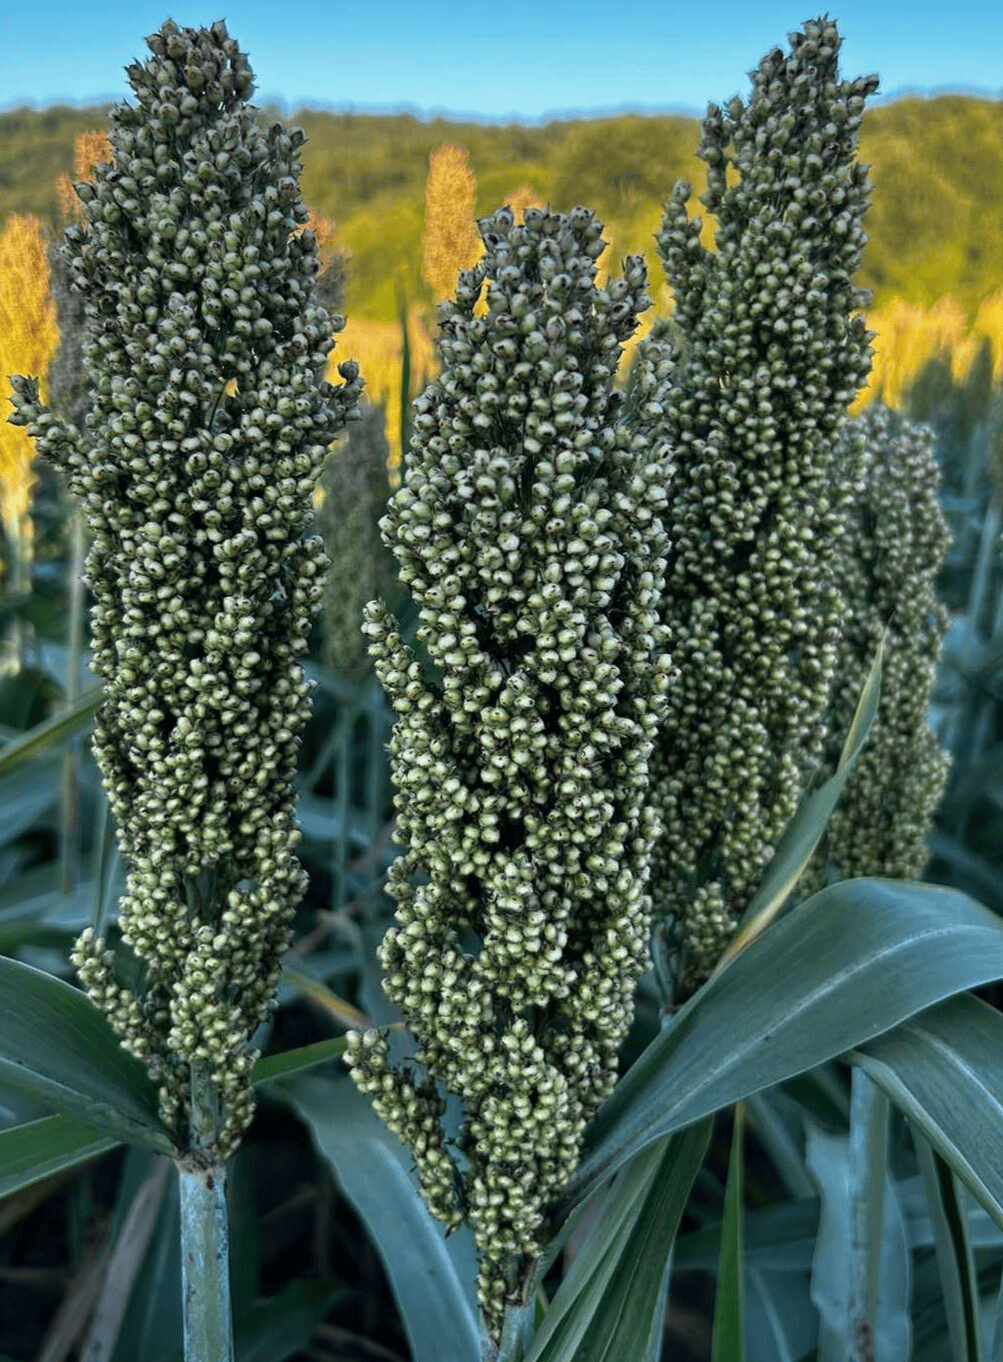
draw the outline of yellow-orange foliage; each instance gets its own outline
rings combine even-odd
[[[912,305],[896,297],[884,307],[866,315],[868,329],[877,333],[872,343],[874,354],[869,382],[850,406],[849,412],[855,415],[877,397],[880,388],[884,401],[891,407],[899,407],[909,383],[930,359],[955,348],[967,329],[967,319],[960,305],[951,296],[944,296],[928,312],[918,305]]]
[[[0,237],[0,394],[4,399],[0,407],[0,512],[9,541],[22,555],[30,555],[32,530],[28,509],[35,479],[31,467],[34,449],[24,427],[9,425],[5,419],[11,412],[9,374],[40,375],[42,399],[46,397],[45,375],[58,344],[56,309],[49,291],[49,269],[43,223],[32,215],[12,215]]]
[[[983,300],[978,309],[974,329],[978,336],[987,336],[992,344],[993,356],[993,384],[997,384],[1003,376],[1003,287]]]
[[[874,356],[869,382],[848,409],[854,416],[876,398],[880,389],[887,404],[894,407],[900,406],[908,387],[932,358],[941,357],[949,360],[952,378],[959,383],[964,381],[986,336],[991,340],[994,360],[993,382],[1003,375],[1003,294],[1003,289],[982,301],[972,328],[960,305],[949,294],[942,297],[928,311],[896,297],[882,308],[866,314],[867,328],[877,333],[873,342]]]
[[[107,133],[100,131],[89,131],[78,135],[75,141],[75,173],[73,181],[66,174],[57,178],[57,191],[64,222],[72,218],[79,224],[84,220],[84,208],[73,188],[73,182],[93,181],[95,165],[100,162],[110,162],[114,159]]]

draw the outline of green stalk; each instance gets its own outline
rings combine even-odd
[[[526,1329],[527,1322],[532,1320],[535,1308],[535,1298],[523,1307],[510,1307],[506,1309],[500,1338],[497,1345],[489,1334],[482,1318],[482,1327],[484,1331],[482,1341],[482,1362],[521,1362],[525,1355]]]
[[[200,1146],[214,1144],[219,1121],[219,1099],[206,1065],[192,1065],[191,1088],[192,1111],[191,1126],[193,1153],[178,1165],[180,1194],[183,1329],[185,1362],[233,1362],[234,1354],[229,1279],[228,1242],[225,1165],[200,1156]]]
[[[229,1285],[225,1167],[217,1164],[201,1170],[179,1166],[182,1256],[182,1301],[185,1362],[233,1362],[234,1357]]]

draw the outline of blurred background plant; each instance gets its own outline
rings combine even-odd
[[[337,235],[331,218],[312,214],[325,268],[317,287],[326,306],[349,314],[336,357],[357,359],[366,382],[362,419],[333,445],[316,501],[331,567],[326,605],[304,665],[318,686],[299,764],[300,855],[312,882],[297,918],[268,1049],[280,1050],[397,1016],[381,993],[375,950],[394,914],[383,883],[395,854],[387,743],[394,718],[360,642],[361,604],[379,594],[394,603],[405,640],[435,679],[376,525],[399,478],[413,398],[436,373],[434,306],[483,251],[473,224],[478,212],[508,201],[519,220],[526,207],[591,202],[595,132],[583,127],[568,138],[558,176],[526,156],[519,168],[473,177],[477,153],[445,140],[428,155],[420,275],[409,245],[416,227],[405,204],[375,251],[401,263],[369,314],[348,304],[373,271],[358,213]],[[928,718],[953,760],[929,844],[926,881],[957,887],[1003,915],[1003,288],[938,295],[936,272],[923,267],[923,302],[891,296],[866,314],[876,338],[871,379],[850,414],[881,404],[930,428],[941,479],[937,499],[952,536],[935,585],[949,622]],[[68,979],[71,941],[97,917],[112,925],[125,878],[86,734],[99,694],[88,671],[87,592],[80,581],[86,537],[66,489],[52,472],[36,473],[25,431],[0,420],[0,628],[4,646],[0,696],[0,874],[0,952]],[[410,1203],[389,1175],[382,1207],[372,1205],[352,1172],[351,1140],[382,1147],[365,1107],[340,1112],[341,1134],[266,1097],[232,1174],[233,1278],[239,1354],[261,1346],[270,1358],[407,1358],[415,1347],[415,1310],[385,1267]],[[170,1359],[180,1348],[175,1194],[149,1154],[103,1151],[82,1168],[63,1168],[0,1201],[0,1345],[13,1356],[87,1357]],[[808,1169],[826,1134],[846,1131],[850,1092],[844,1069],[834,1063],[749,1104],[746,1158],[752,1329],[769,1358],[778,1356],[770,1311],[789,1303],[785,1340],[792,1358],[811,1354],[813,1315],[804,1306],[824,1194]],[[0,392],[10,372],[41,374],[43,400],[77,421],[89,401],[79,382],[80,313],[38,211],[8,215],[0,237]],[[709,1357],[709,1312],[722,1218],[732,1122],[722,1115],[683,1224],[665,1333],[674,1359]],[[892,1117],[895,1191],[917,1255],[913,1321],[917,1362],[943,1358],[946,1337],[917,1162],[900,1117]],[[630,248],[652,254],[643,119],[631,124],[624,169],[596,284]],[[1003,1238],[987,1217],[967,1205],[981,1285],[998,1285]],[[658,1030],[658,993],[647,976],[620,1064],[624,1072]],[[674,304],[665,285],[626,347],[617,385],[629,386],[633,349]],[[649,134],[683,163],[692,153],[684,120],[661,120]],[[78,136],[73,179],[85,179],[107,150],[103,132]],[[48,189],[66,224],[81,211],[67,173]],[[13,1125],[42,1113],[0,1089],[0,1125]],[[548,1294],[579,1249],[588,1216],[543,1282]],[[879,241],[874,258],[894,285],[894,255]],[[117,1291],[122,1311],[109,1334],[107,1318]],[[450,1240],[450,1253],[469,1272],[463,1245]],[[1002,990],[992,985],[980,994],[999,1007]],[[112,1262],[129,1262],[131,1277],[109,1273]],[[769,1253],[780,1234],[784,1271]],[[893,210],[881,206],[872,239]],[[30,752],[17,742],[36,729]],[[674,177],[657,173],[660,194]]]

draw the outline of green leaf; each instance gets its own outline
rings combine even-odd
[[[913,1129],[913,1141],[926,1191],[934,1235],[936,1257],[950,1344],[952,1362],[981,1362],[982,1354],[980,1331],[980,1300],[967,1216],[959,1194],[959,1185],[946,1161],[932,1150],[929,1143],[917,1129]]]
[[[285,1052],[259,1059],[252,1068],[250,1078],[253,1086],[280,1079],[339,1057],[347,1048],[346,1037],[337,1037]]]
[[[922,1133],[997,1225],[1003,1228],[1003,1160],[1000,1155],[1003,1126],[1003,1015],[970,994],[962,994],[908,1019],[887,1034],[859,1043],[845,1058],[862,1068]]]
[[[859,879],[828,886],[775,923],[682,1007],[624,1076],[587,1130],[580,1167],[550,1211],[555,1224],[584,1196],[648,1143],[739,1100],[814,1067],[878,1035],[951,994],[1003,977],[1003,924],[985,908],[957,892],[936,886],[890,880]]]
[[[260,1218],[256,1202],[254,1168],[255,1150],[245,1141],[227,1163],[227,1184],[231,1298],[235,1320],[250,1310],[257,1295],[261,1268],[261,1243]]]
[[[132,1293],[111,1362],[133,1362],[137,1359],[181,1358],[183,1329],[181,1291],[180,1200],[177,1176],[172,1176],[161,1204],[156,1226]],[[127,1166],[123,1171],[123,1183],[127,1172]],[[130,1150],[129,1156],[139,1152]]]
[[[318,1323],[324,1320],[339,1297],[349,1293],[341,1284],[311,1280],[291,1282],[276,1296],[253,1306],[249,1314],[235,1321],[235,1346],[236,1362],[281,1362],[307,1349],[312,1334]]]
[[[250,1077],[254,1086],[279,1080],[340,1057],[347,1048],[347,1039],[343,1036],[315,1043],[304,1047],[259,1059],[252,1069]],[[403,1023],[395,1022],[380,1029],[387,1031],[403,1030]]]
[[[137,1144],[171,1156],[174,1147],[157,1111],[157,1092],[142,1063],[124,1051],[104,1016],[82,992],[55,977],[17,961],[0,957],[0,994],[4,1001],[0,1013],[0,1084],[21,1092],[55,1111],[118,1141]]]
[[[90,1362],[109,1362],[118,1347],[126,1315],[143,1264],[148,1254],[167,1194],[176,1179],[174,1166],[169,1160],[132,1147],[127,1152],[127,1161],[132,1160],[134,1171],[143,1167],[144,1173],[138,1185],[134,1185],[134,1177],[121,1179],[114,1214],[109,1256],[103,1282],[97,1296],[87,1332],[81,1347],[81,1357]]]
[[[5,776],[17,766],[32,759],[39,753],[58,747],[87,725],[93,718],[103,701],[103,687],[98,686],[89,690],[67,709],[61,710],[58,715],[35,727],[27,733],[8,743],[0,753],[0,777]]]
[[[9,844],[37,822],[60,798],[59,784],[62,757],[56,753],[47,755],[8,779],[0,779],[0,826],[3,844]]]
[[[74,1118],[56,1115],[0,1130],[0,1198],[66,1169],[72,1168],[117,1146],[120,1141],[82,1124]]]
[[[545,1314],[543,1324],[526,1357],[526,1362],[655,1362],[661,1354],[664,1311],[673,1242],[695,1178],[708,1148],[713,1122],[709,1118],[680,1133],[659,1141],[634,1158],[608,1191],[596,1223]]]
[[[712,1338],[712,1362],[743,1362],[745,1355],[743,1322],[744,1318],[743,1183],[743,1146],[744,1106],[736,1103],[731,1156],[725,1197]]]
[[[373,1112],[370,1100],[361,1094],[347,1075],[337,1080],[303,1075],[274,1086],[273,1095],[289,1104],[309,1128],[318,1152],[327,1160],[342,1190],[360,1216],[384,1264],[416,1362],[475,1362],[480,1355],[480,1334],[473,1290],[476,1267],[471,1253],[466,1284],[459,1277],[451,1251],[456,1235],[446,1244],[444,1228],[431,1216],[409,1174],[410,1155]]]
[[[336,995],[320,980],[284,964],[281,975],[282,980],[292,986],[299,994],[313,1002],[330,1015],[342,1026],[364,1030],[371,1024],[368,1018],[349,1003]]]

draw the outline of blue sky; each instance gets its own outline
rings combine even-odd
[[[631,0],[627,3],[563,0],[371,0],[371,6],[320,5],[308,0],[222,0],[212,5],[181,0],[107,0],[99,6],[57,1],[37,7],[25,1],[7,8],[0,51],[0,110],[64,103],[80,105],[132,97],[122,68],[151,55],[142,40],[169,16],[182,26],[206,26],[221,16],[250,59],[256,78],[255,104],[277,101],[286,116],[302,104],[363,112],[409,111],[417,115],[538,123],[554,117],[610,115],[622,111],[704,113],[709,100],[721,103],[750,89],[747,73],[774,45],[786,46],[786,34],[824,10],[815,0],[775,0],[755,5],[734,0]],[[878,72],[882,81],[875,103],[907,93],[967,92],[1003,98],[1003,4],[998,0],[825,0],[844,37],[840,64],[845,77]]]

